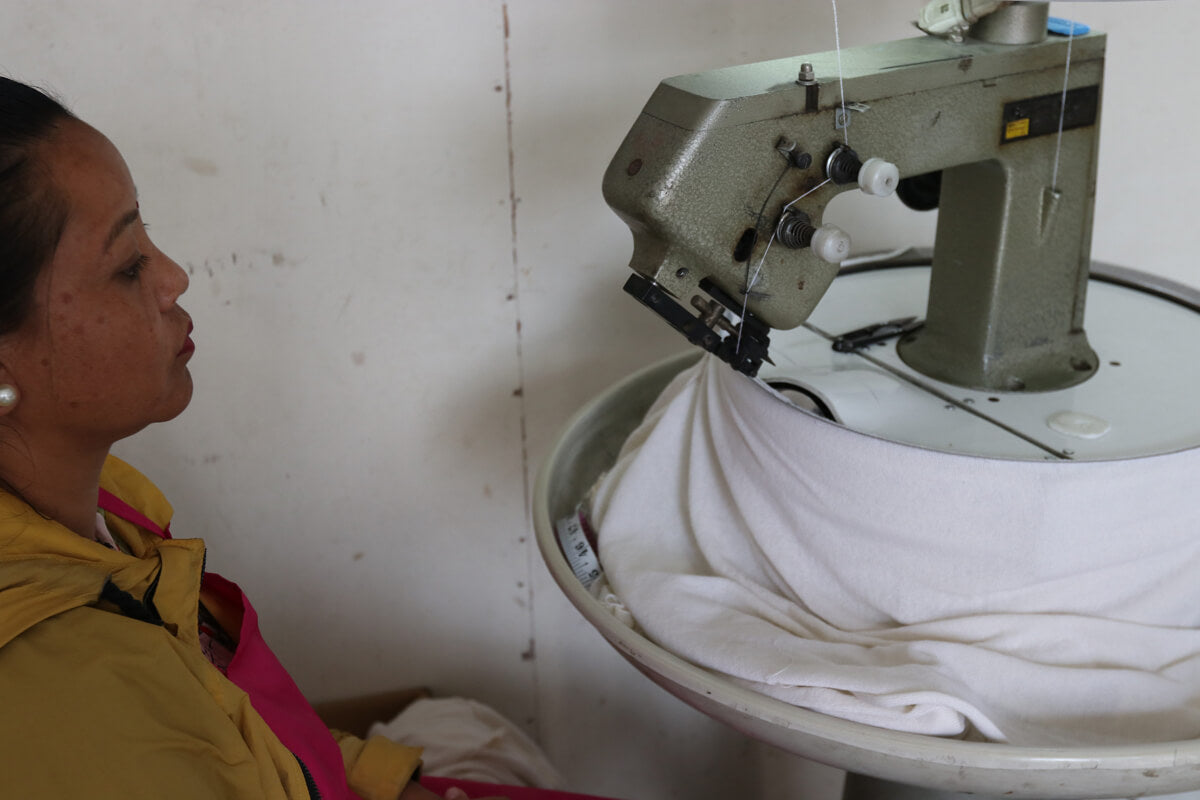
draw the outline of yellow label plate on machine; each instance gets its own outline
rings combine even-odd
[[[1009,140],[1028,136],[1030,131],[1030,122],[1029,118],[1024,118],[1016,121],[1008,122],[1005,127],[1005,140]]]

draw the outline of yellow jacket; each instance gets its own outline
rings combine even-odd
[[[111,531],[129,545],[132,555],[113,551],[46,519],[16,497],[0,491],[0,796],[28,800],[74,798],[125,800],[198,800],[264,798],[271,800],[310,800],[303,768],[252,707],[246,694],[209,663],[200,650],[197,628],[199,593],[205,551],[203,541],[162,539],[110,514],[105,517]],[[395,800],[419,764],[420,752],[377,737],[367,742],[338,734],[349,786],[365,800]],[[173,512],[163,496],[142,474],[115,458],[108,459],[101,485],[165,529]],[[134,598],[143,598],[154,583],[153,602],[164,623],[160,626],[129,618],[100,596],[108,580]]]

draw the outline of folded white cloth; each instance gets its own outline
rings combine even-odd
[[[514,786],[529,786],[546,789],[560,789],[564,781],[538,745],[513,723],[486,705],[465,698],[452,697],[416,700],[390,721],[372,725],[369,736],[381,735],[403,744],[423,747],[422,768],[424,774]]]
[[[708,357],[675,379],[625,445],[616,464],[594,490],[591,510],[607,579],[645,633],[666,648],[702,667],[781,700],[825,713],[898,730],[1036,745],[1072,745],[1164,741],[1200,737],[1200,533],[1191,499],[1200,471],[1200,450],[1127,461],[1064,463],[1006,461],[940,453],[865,436],[798,410],[769,389]]]

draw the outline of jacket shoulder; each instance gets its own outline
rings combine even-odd
[[[303,777],[281,775],[281,766],[255,752],[254,735],[247,741],[246,720],[237,720],[237,702],[227,709],[213,702],[212,687],[176,653],[177,647],[166,630],[88,606],[59,614],[51,625],[38,625],[0,649],[0,707],[5,708],[0,728],[0,779],[6,796],[35,800],[70,797],[122,800],[168,797],[179,800],[304,797],[286,787]],[[293,771],[285,758],[282,771]]]

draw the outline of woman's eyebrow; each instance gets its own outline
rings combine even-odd
[[[104,248],[104,252],[107,253],[109,249],[124,229],[138,219],[141,210],[136,207],[129,211],[125,212],[113,225],[105,241]]]

